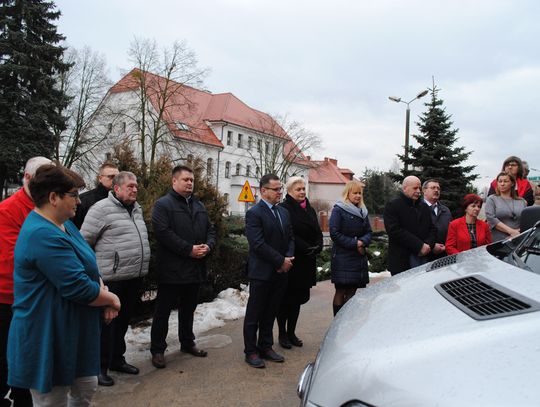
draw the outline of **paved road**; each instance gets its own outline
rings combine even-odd
[[[296,395],[296,386],[299,376],[308,362],[313,361],[326,331],[333,318],[331,303],[334,290],[333,285],[328,281],[320,283],[311,290],[311,300],[302,307],[297,334],[304,342],[304,347],[285,350],[276,345],[274,349],[286,357],[285,363],[278,364],[267,362],[266,369],[253,369],[244,363],[242,329],[243,319],[229,322],[223,327],[208,331],[199,337],[198,342],[201,347],[209,351],[208,358],[197,358],[177,351],[165,354],[169,365],[164,369],[155,369],[151,364],[149,358],[137,366],[142,370],[138,376],[111,373],[117,383],[109,388],[99,387],[92,406],[161,407],[165,406],[282,407],[298,406],[299,400]]]

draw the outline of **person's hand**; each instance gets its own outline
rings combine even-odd
[[[202,258],[206,255],[208,246],[204,244],[199,244],[201,245],[193,245],[192,250],[190,254],[190,257],[198,259]]]
[[[515,237],[519,235],[520,234],[520,230],[511,228],[510,231],[509,235],[512,237]]]
[[[118,311],[115,309],[111,307],[105,307],[104,310],[104,320],[105,324],[110,324],[114,318],[116,318],[118,315]]]
[[[109,292],[109,295],[112,296],[112,299],[110,307],[116,310],[116,311],[120,311],[121,307],[121,303],[119,297],[115,294],[111,292]]]
[[[285,257],[284,261],[282,265],[278,271],[278,273],[284,272],[288,272],[292,267],[293,265],[292,261],[294,260],[294,257]]]
[[[438,243],[436,243],[433,249],[433,253],[436,254],[437,254],[441,253],[445,251],[445,245]]]
[[[359,254],[364,255],[366,252],[365,248],[364,243],[362,240],[358,240],[357,243],[357,252],[358,250]]]
[[[419,253],[418,252],[418,256],[426,256],[430,253],[431,249],[429,245],[425,243],[424,243]]]

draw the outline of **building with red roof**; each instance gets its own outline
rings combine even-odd
[[[92,178],[100,164],[111,156],[114,145],[125,139],[129,140],[137,153],[143,146],[140,139],[142,134],[141,127],[146,129],[147,136],[144,147],[147,155],[152,154],[152,135],[161,139],[154,150],[157,155],[168,153],[177,163],[189,163],[196,157],[204,159],[208,177],[214,181],[220,192],[229,196],[229,209],[231,213],[244,213],[248,205],[236,201],[246,180],[251,184],[255,197],[257,193],[258,180],[268,167],[266,160],[273,155],[275,160],[283,161],[285,157],[292,162],[285,177],[295,175],[306,177],[311,165],[283,128],[269,115],[249,106],[231,93],[212,94],[139,69],[133,69],[115,84],[110,89],[94,115],[87,136],[102,136],[102,140],[92,152],[93,165],[83,166],[93,169],[85,172],[83,168],[79,168],[88,178]],[[146,107],[143,118],[141,106],[144,100]]]

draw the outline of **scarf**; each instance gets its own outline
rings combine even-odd
[[[344,201],[337,201],[335,205],[339,207],[349,213],[353,215],[361,218],[365,218],[368,214],[367,208],[365,208],[365,206],[360,208],[350,203],[342,202]]]

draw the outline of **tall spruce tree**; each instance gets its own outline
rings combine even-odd
[[[57,28],[53,23],[61,14],[56,10],[53,2],[41,0],[0,0],[0,146],[0,188],[4,187],[7,181],[18,181],[19,173],[26,160],[37,155],[52,157],[54,142],[54,130],[65,130],[67,118],[61,115],[69,101],[68,97],[56,84],[58,75],[68,70],[70,66],[61,60],[65,48],[58,44],[66,38],[57,33]]]
[[[442,190],[441,201],[450,208],[454,216],[459,212],[460,201],[464,195],[475,189],[470,183],[479,176],[471,173],[474,169],[475,165],[463,165],[471,153],[464,151],[464,147],[456,147],[458,129],[452,129],[453,123],[443,107],[443,100],[439,99],[438,94],[440,90],[434,84],[430,90],[431,100],[423,104],[429,109],[420,116],[420,120],[416,123],[421,133],[413,136],[418,145],[409,147],[409,156],[406,161],[404,155],[399,155],[400,159],[407,164],[409,169],[406,173],[402,170],[402,176],[416,175],[423,181],[433,178],[439,180]]]

